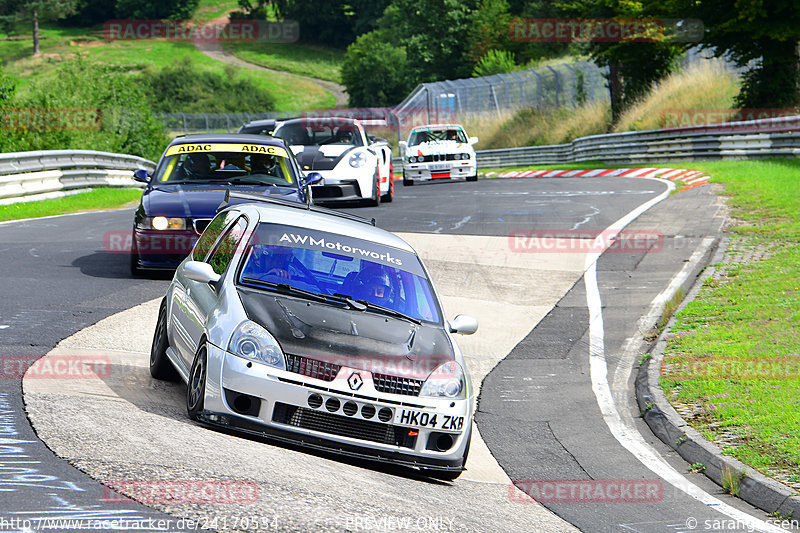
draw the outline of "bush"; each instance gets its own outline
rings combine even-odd
[[[476,65],[472,73],[473,77],[480,77],[511,72],[517,67],[512,53],[504,50],[489,50],[480,60]]]
[[[355,107],[367,107],[390,106],[400,103],[414,86],[408,73],[408,63],[405,47],[397,47],[390,44],[381,31],[374,31],[360,36],[348,48],[342,64],[341,77],[349,95],[349,105]]]
[[[69,126],[51,131],[38,131],[13,129],[0,136],[0,151],[52,150],[57,149],[87,149],[130,154],[157,160],[168,141],[162,124],[155,116],[141,87],[130,75],[108,66],[91,63],[79,57],[60,64],[56,77],[32,82],[28,97],[13,102],[13,107],[26,109],[38,114],[58,113],[63,109],[98,109],[102,117],[98,129],[85,130]]]
[[[263,112],[275,109],[275,99],[271,94],[255,86],[250,80],[238,77],[235,67],[226,66],[224,74],[202,70],[186,55],[178,62],[160,70],[150,69],[143,74],[142,82],[145,86],[153,108],[156,112],[204,112],[209,113],[232,112]]]

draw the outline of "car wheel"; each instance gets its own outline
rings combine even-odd
[[[170,361],[167,356],[166,351],[169,346],[167,332],[167,317],[166,298],[161,303],[151,348],[149,369],[151,376],[156,379],[170,381],[179,381],[179,375]]]
[[[136,246],[135,234],[132,234],[131,246],[130,255],[130,271],[132,276],[138,277],[143,275],[143,271],[139,266],[139,257],[138,250]]]
[[[187,404],[187,411],[189,418],[196,421],[199,420],[199,413],[204,409],[204,403],[205,387],[207,375],[207,355],[205,342],[198,351],[192,366],[188,383],[186,400]]]
[[[387,193],[381,197],[381,201],[387,203],[392,202],[393,198],[394,186],[394,181],[391,172],[391,167],[390,169],[389,184],[389,188]]]
[[[373,192],[371,198],[366,199],[365,205],[369,207],[375,207],[379,206],[381,201],[380,186],[380,181],[378,175],[377,168],[375,174],[373,178]]]
[[[466,178],[466,181],[470,182],[474,182],[478,180],[478,175],[477,170],[476,168],[475,174]]]
[[[403,185],[406,186],[412,186],[414,185],[414,181],[411,179],[407,178],[405,172],[403,174]]]
[[[462,474],[463,470],[453,471],[429,470],[427,469],[423,471],[427,476],[432,478],[447,481],[453,481],[459,477]],[[468,457],[471,441],[471,431],[465,447],[462,465],[465,465]]]

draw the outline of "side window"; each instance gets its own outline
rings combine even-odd
[[[220,240],[209,259],[208,263],[212,266],[214,272],[221,275],[226,269],[233,258],[237,248],[245,233],[247,226],[247,220],[242,216],[234,225]]]
[[[235,211],[228,211],[228,212],[217,215],[209,224],[197,242],[192,253],[192,259],[196,261],[203,261],[207,255],[220,233],[240,214]]]

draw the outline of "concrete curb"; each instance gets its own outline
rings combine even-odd
[[[676,321],[672,318],[650,351],[651,357],[639,368],[635,383],[637,403],[645,421],[656,436],[673,449],[690,464],[703,463],[706,476],[721,486],[723,473],[727,471],[745,473],[739,484],[739,498],[758,508],[781,517],[800,518],[800,497],[793,495],[795,491],[779,482],[766,476],[731,457],[724,456],[719,447],[707,440],[681,417],[667,400],[660,386],[660,370],[666,344],[666,336]],[[715,267],[709,267],[701,278],[700,271],[689,277],[686,284],[691,289],[681,305],[679,310],[695,298],[704,280],[715,272]],[[727,236],[719,244],[714,260],[707,256],[702,265],[719,262],[727,245]]]

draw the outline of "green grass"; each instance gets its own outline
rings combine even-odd
[[[134,188],[98,188],[85,193],[81,193],[57,199],[18,203],[4,206],[0,206],[0,221],[24,219],[86,211],[122,207],[138,200],[142,194],[142,190]]]
[[[181,57],[190,56],[198,66],[197,76],[202,76],[204,72],[225,73],[225,64],[201,53],[190,42],[171,42],[164,40],[134,40],[106,42],[95,32],[84,29],[70,29],[42,27],[41,57],[31,57],[31,39],[7,41],[0,41],[0,55],[6,72],[19,79],[18,96],[26,95],[26,88],[33,79],[46,79],[55,75],[55,68],[60,61],[76,53],[85,55],[91,60],[119,66],[133,72],[139,72],[149,66],[160,67],[173,64]],[[251,80],[256,86],[273,94],[276,101],[276,110],[283,111],[330,108],[336,106],[333,94],[310,82],[283,73],[268,73],[250,69],[237,67],[236,72],[242,77]]]
[[[330,81],[341,84],[341,75],[340,71],[345,51],[330,48],[300,43],[292,43],[246,42],[244,43],[229,43],[224,45],[225,50],[241,59],[264,67]]]
[[[765,260],[720,268],[722,278],[705,284],[697,298],[676,315],[676,323],[671,332],[662,370],[662,386],[672,402],[695,406],[695,416],[688,422],[715,438],[724,436],[732,440],[724,452],[768,474],[797,472],[800,467],[800,221],[796,215],[800,210],[800,160],[771,160],[766,161],[716,162],[692,163],[689,167],[706,170],[715,182],[723,183],[733,209],[732,215],[745,223],[734,229],[735,237],[730,252],[757,246],[772,251]]]

